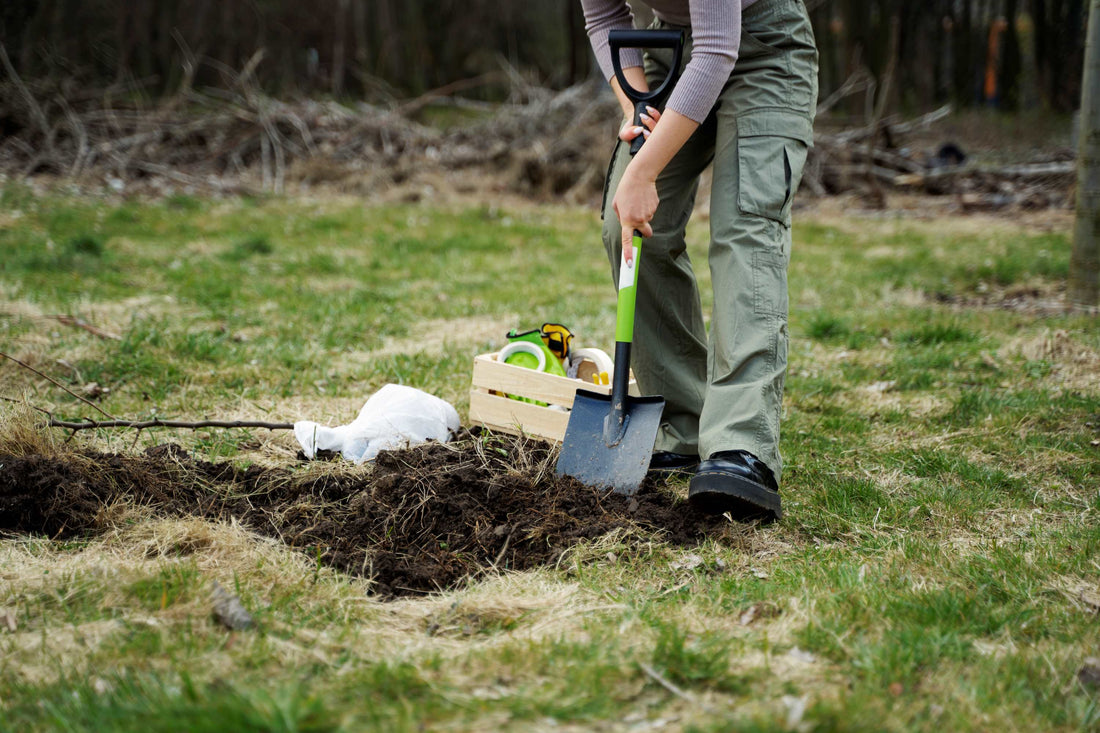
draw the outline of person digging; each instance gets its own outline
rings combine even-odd
[[[603,240],[614,272],[623,258],[631,263],[634,230],[644,236],[646,253],[639,264],[634,370],[643,393],[663,395],[666,402],[649,470],[691,473],[689,501],[707,513],[729,513],[737,519],[780,519],[780,416],[788,349],[787,271],[791,252],[791,207],[810,145],[817,97],[818,56],[810,20],[802,0],[645,0],[657,16],[651,28],[685,32],[685,66],[663,108],[649,107],[636,125],[633,104],[615,77],[608,39],[610,31],[632,28],[633,18],[625,0],[581,0],[592,49],[626,116],[608,172],[603,204]],[[713,164],[708,257],[715,297],[708,340],[696,279],[686,251],[685,232],[703,170]],[[665,77],[672,67],[671,50],[622,50],[621,69],[629,86],[643,91]],[[631,143],[641,134],[646,143],[631,157]]]

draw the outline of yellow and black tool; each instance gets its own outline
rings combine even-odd
[[[565,362],[570,358],[571,345],[574,335],[565,325],[553,323],[544,323],[539,331],[545,346],[560,360]]]

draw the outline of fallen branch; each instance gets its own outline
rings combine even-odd
[[[861,67],[850,76],[843,85],[817,106],[816,111],[816,116],[823,116],[844,98],[869,89],[873,89],[876,84],[875,79],[865,67]]]
[[[405,102],[397,107],[396,112],[405,116],[413,115],[424,107],[441,98],[503,80],[508,78],[504,72],[499,70],[485,73],[472,78],[458,80],[431,90],[414,99]]]
[[[1076,173],[1077,165],[1073,160],[1068,162],[1060,162],[1016,165],[981,171],[993,175],[1024,178],[1039,177],[1051,175],[1067,175]]]
[[[881,120],[878,125],[868,125],[836,134],[815,134],[815,145],[833,145],[842,146],[849,143],[856,143],[876,134],[882,128],[888,128],[892,135],[898,135],[908,133],[920,129],[926,129],[936,122],[950,115],[953,110],[953,106],[948,104],[912,120],[904,122],[894,122],[892,117]]]
[[[237,420],[233,421],[217,420],[187,421],[154,419],[142,420],[112,419],[99,421],[86,418],[79,421],[69,421],[55,418],[51,412],[43,408],[32,405],[26,405],[32,409],[45,415],[48,419],[48,426],[76,431],[91,429],[126,427],[140,430],[153,427],[196,429],[211,427],[222,428],[259,428],[273,430],[292,430],[295,424]],[[28,404],[24,401],[0,395],[0,400],[15,404]]]
[[[196,429],[211,427],[226,428],[263,428],[271,430],[290,430],[294,428],[294,423],[277,423],[258,421],[225,421],[215,420],[193,421],[162,420],[157,418],[146,420],[132,420],[116,419],[101,421],[86,419],[79,421],[68,421],[56,419],[51,416],[48,423],[50,427],[57,427],[76,431],[78,430],[126,427],[140,430],[153,427]]]
[[[904,134],[919,129],[925,129],[929,127],[934,123],[949,116],[953,110],[952,104],[947,104],[922,116],[907,122],[890,124],[891,131],[895,134]]]
[[[900,174],[894,177],[892,183],[897,186],[920,185],[933,181],[948,179],[971,174],[978,174],[998,178],[1011,178],[1022,179],[1041,178],[1049,176],[1065,176],[1074,174],[1076,170],[1076,162],[1055,162],[994,168],[966,165],[936,169],[921,173]]]

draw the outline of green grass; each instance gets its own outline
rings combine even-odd
[[[37,696],[36,704],[27,708],[15,705],[0,727],[13,731],[41,727],[48,729],[134,731],[222,731],[227,730],[284,733],[337,731],[341,729],[340,715],[326,709],[322,700],[295,685],[272,691],[241,689],[231,682],[199,686],[186,676],[178,680],[167,680],[154,676],[127,675],[99,680],[98,686],[77,679],[31,691]]]
[[[140,606],[150,610],[162,610],[184,600],[191,591],[198,577],[198,570],[192,565],[167,565],[155,576],[141,579],[130,584],[125,590],[126,594]]]
[[[580,548],[549,570],[480,581],[469,591],[390,605],[367,599],[361,584],[293,553],[226,532],[209,538],[194,529],[145,532],[142,515],[116,521],[117,535],[66,544],[43,538],[0,538],[0,730],[262,730],[269,731],[622,729],[669,725],[685,730],[1094,730],[1100,727],[1100,696],[1076,681],[1077,669],[1100,648],[1100,447],[1100,333],[1092,316],[1009,307],[1013,298],[1057,295],[1069,268],[1069,222],[1032,231],[1025,222],[835,219],[807,213],[797,223],[791,273],[791,345],[783,428],[785,520],[775,526],[742,528],[687,551],[654,538],[607,538]],[[218,199],[179,195],[147,202],[45,193],[6,183],[0,194],[0,350],[25,359],[76,392],[92,381],[108,389],[98,406],[120,417],[350,419],[369,393],[392,381],[438,393],[465,414],[472,356],[501,346],[505,331],[557,320],[573,327],[580,343],[610,348],[615,307],[595,211],[562,207],[369,206],[357,199]],[[294,443],[259,431],[81,433],[76,444],[130,452],[170,439],[209,459],[287,463]],[[63,418],[90,415],[89,406],[9,362],[0,363],[0,397],[29,400]],[[249,632],[226,632],[210,617],[212,582],[240,596],[257,621]],[[705,263],[705,221],[689,228],[692,261]],[[51,317],[75,315],[121,338],[101,338]],[[704,306],[710,308],[709,275],[702,267]]]

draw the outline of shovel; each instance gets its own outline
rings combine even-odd
[[[577,390],[556,468],[556,474],[571,476],[587,484],[630,496],[637,491],[648,470],[665,403],[661,396],[634,397],[628,393],[638,272],[642,253],[642,236],[636,229],[633,238],[634,258],[628,265],[624,258],[620,261],[613,382],[610,396],[584,390]],[[679,31],[612,31],[609,38],[615,74],[623,90],[635,105],[635,125],[639,125],[647,104],[659,104],[667,94],[679,69],[683,45],[683,34]],[[636,91],[626,81],[619,58],[619,48],[674,48],[674,60],[670,73],[656,90],[649,92]],[[636,154],[645,140],[640,134],[632,143],[631,155]]]

